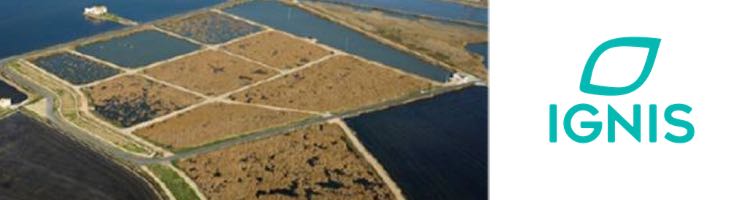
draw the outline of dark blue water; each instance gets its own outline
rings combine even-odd
[[[488,43],[486,42],[482,42],[484,43],[474,43],[466,45],[466,49],[470,51],[478,54],[482,56],[483,58],[483,63],[486,69],[487,68],[488,68]]]
[[[441,19],[449,19],[454,20],[467,21],[486,25],[488,22],[488,10],[485,8],[481,8],[469,6],[457,3],[440,0],[323,0],[326,1],[341,2],[355,4],[363,6],[381,8],[381,9],[392,10],[415,14],[431,16]]]
[[[117,24],[108,22],[94,23],[85,19],[82,13],[84,7],[96,4],[102,4],[107,6],[111,12],[139,22],[145,22],[205,7],[223,2],[222,0],[1,0],[0,5],[0,58],[6,57],[66,42],[123,27]]]
[[[199,45],[179,38],[170,36],[162,32],[153,30],[145,30],[128,35],[107,40],[97,42],[78,47],[75,50],[121,66],[129,68],[136,68],[145,66],[152,63],[174,57],[180,55],[199,49]]]
[[[32,61],[34,64],[51,73],[73,84],[85,84],[112,76],[120,72],[118,70],[107,66],[70,53],[65,52],[39,58]]]
[[[27,99],[27,95],[20,91],[16,88],[10,85],[2,80],[0,80],[0,98],[11,98],[12,105],[13,104],[14,104],[22,102]]]
[[[488,133],[488,99],[486,87],[472,87],[463,90],[377,112],[365,114],[345,121],[356,133],[364,145],[377,159],[381,163],[405,194],[407,199],[487,199],[488,179],[487,169]]]
[[[226,11],[235,15],[279,29],[300,36],[316,38],[319,42],[371,60],[379,62],[428,78],[439,81],[445,81],[451,76],[450,72],[438,66],[427,63],[411,55],[405,53],[379,42],[360,33],[306,12],[295,7],[290,6],[274,1],[253,1],[227,9]]]
[[[64,200],[82,199],[113,200],[143,200],[160,199],[147,182],[121,165],[73,140],[63,133],[22,113],[18,112],[0,120],[0,185],[0,199],[42,199],[49,200],[53,199]]]

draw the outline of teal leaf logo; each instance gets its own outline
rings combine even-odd
[[[660,43],[660,38],[636,37],[622,37],[609,40],[598,46],[591,54],[586,63],[582,76],[580,86],[580,90],[585,93],[597,95],[614,96],[627,94],[636,90],[646,81],[652,69],[658,50]],[[614,87],[598,85],[595,85],[591,83],[592,76],[595,65],[599,57],[606,51],[616,47],[633,47],[648,48],[649,50],[646,61],[638,78],[632,84],[622,87]]]

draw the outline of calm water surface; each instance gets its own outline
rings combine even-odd
[[[466,49],[470,51],[478,54],[482,56],[483,58],[483,63],[486,69],[487,68],[488,68],[488,43],[486,42],[482,42],[484,43],[474,43],[466,45]]]
[[[409,199],[487,199],[487,154],[488,123],[487,112],[488,100],[486,87],[472,87],[463,90],[412,103],[378,112],[370,113],[346,120],[347,124],[353,129],[366,148],[371,152],[384,167]]]
[[[21,113],[17,113],[0,120],[0,170],[0,199],[109,199],[128,200],[132,199],[145,200],[158,199],[157,195],[152,190],[145,181],[128,170],[65,136],[56,130]]]
[[[442,19],[449,19],[454,20],[467,21],[486,25],[488,22],[488,9],[475,7],[442,0],[323,0],[326,1],[339,2],[355,4],[364,6],[380,8],[390,10],[394,10],[408,13],[431,16]]]
[[[254,1],[227,9],[226,11],[232,14],[288,32],[300,36],[316,38],[319,42],[350,53],[422,76],[428,78],[438,81],[446,81],[452,73],[438,66],[430,64],[408,54],[381,43],[360,33],[335,23],[326,20],[295,7],[290,6],[274,1]]]
[[[224,2],[221,0],[86,0],[1,0],[0,5],[0,41],[0,58],[16,55],[54,45],[67,42],[124,27],[118,24],[107,22],[96,23],[86,20],[82,13],[84,7],[100,4],[106,5],[111,12],[139,22],[146,22]]]
[[[10,98],[13,105],[14,104],[22,102],[27,99],[27,95],[23,93],[16,88],[10,85],[2,80],[0,80],[0,98]]]

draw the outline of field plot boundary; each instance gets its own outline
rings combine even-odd
[[[324,115],[318,115],[297,111],[289,111],[281,109],[269,108],[257,105],[237,103],[214,102],[208,103],[200,107],[211,105],[209,104],[221,104],[251,107],[264,110],[282,112],[290,112],[302,114],[306,114],[300,118],[266,127],[262,127],[250,130],[239,131],[231,133],[227,132],[224,137],[218,138],[205,143],[194,146],[180,147],[168,147],[169,144],[163,144],[145,136],[138,136],[148,141],[153,144],[172,151],[172,152],[179,153],[189,152],[195,149],[198,149],[242,138],[250,136],[254,138],[265,138],[268,132],[274,133],[278,130],[284,130],[288,127],[293,127],[297,124],[314,123],[314,122],[323,121]],[[134,133],[139,130],[135,130],[130,134],[135,135],[138,135]],[[176,116],[172,118],[178,117]]]
[[[312,14],[323,18],[329,21],[336,23],[374,39],[379,42],[392,47],[396,49],[409,55],[412,55],[419,59],[428,63],[431,63],[443,69],[454,73],[457,71],[469,74],[435,58],[413,50],[403,45],[380,36],[350,24],[341,20],[336,17],[329,14],[325,11],[322,11],[316,8],[309,6],[304,3],[300,3],[288,4],[286,5],[298,7]],[[449,80],[441,84],[448,84],[451,82]],[[283,3],[287,2],[281,1]]]
[[[202,43],[193,39],[177,34],[165,29],[160,28],[156,26],[153,26],[154,29],[174,37],[185,39],[195,43],[199,45],[203,48],[218,51],[243,60],[257,64],[268,69],[273,70],[280,73],[284,71],[270,66],[262,62],[258,61],[233,53],[222,48],[223,47],[228,45],[245,39],[254,37],[260,34],[271,31],[270,29],[264,28],[260,31],[256,32],[243,36],[238,37],[223,43],[215,44],[210,44]]]
[[[125,139],[130,140],[136,144],[149,149],[147,151],[151,150],[155,152],[169,152],[163,149],[137,137],[133,137],[132,135],[118,133],[117,129],[112,130],[113,126],[107,122],[101,121],[102,120],[95,116],[87,109],[80,109],[80,107],[88,104],[88,101],[82,101],[79,99],[83,94],[74,86],[58,77],[51,74],[25,59],[19,59],[17,64],[26,66],[31,70],[33,70],[40,75],[54,82],[66,89],[72,90],[72,94],[70,94],[73,98],[74,102],[78,108],[76,108],[77,112],[75,112],[76,117],[83,118],[96,121],[96,123],[110,129],[104,131],[116,134]],[[85,130],[87,134],[93,137],[125,152],[139,156],[146,157],[150,157],[151,155],[135,152],[125,148],[97,134],[92,133],[93,130],[90,130],[79,125],[71,121],[69,124],[81,130]],[[51,100],[53,105],[51,109],[56,110],[56,112],[61,114],[64,119],[68,120],[64,113],[62,110],[62,98],[58,93],[53,91],[55,98]],[[10,68],[18,73],[15,73],[29,80],[34,80],[24,74],[19,72],[15,69]],[[41,83],[47,90],[53,90]]]
[[[81,45],[101,41],[115,37],[119,37],[136,32],[150,29],[164,33],[173,38],[175,33],[158,28],[154,24],[189,16],[204,12],[213,12],[264,28],[262,30],[235,38],[224,43],[209,45],[198,42],[187,41],[201,46],[197,50],[160,61],[135,69],[131,69],[111,77],[94,82],[85,86],[89,86],[129,74],[140,76],[146,78],[150,77],[138,72],[179,59],[185,56],[196,54],[211,49],[221,50],[220,47],[270,31],[275,31],[309,42],[314,45],[322,47],[334,53],[291,70],[282,70],[279,74],[223,94],[191,105],[163,116],[124,129],[115,127],[95,116],[80,116],[96,122],[101,126],[112,129],[116,133],[123,135],[130,139],[134,139],[141,144],[167,154],[163,157],[153,158],[148,161],[141,160],[136,161],[149,163],[170,160],[194,153],[194,150],[209,149],[234,142],[230,140],[240,140],[244,141],[253,140],[248,138],[256,138],[255,133],[272,137],[274,130],[288,130],[310,122],[301,122],[279,127],[270,128],[242,135],[221,141],[217,141],[192,149],[176,152],[176,154],[164,149],[141,137],[130,134],[135,130],[191,110],[201,105],[212,102],[236,102],[226,99],[229,95],[282,77],[288,74],[311,67],[315,64],[335,56],[342,55],[351,56],[379,67],[391,70],[400,74],[426,81],[437,87],[411,95],[407,95],[373,105],[361,107],[350,110],[333,113],[301,110],[292,108],[277,107],[263,104],[246,104],[248,105],[281,110],[304,112],[316,116],[304,121],[321,121],[331,119],[335,117],[344,117],[386,108],[393,105],[406,103],[415,99],[428,98],[424,95],[436,94],[442,89],[461,87],[472,83],[461,83],[453,84],[439,82],[420,76],[348,53],[314,41],[308,38],[298,36],[266,26],[238,16],[225,12],[221,9],[246,2],[228,2],[218,5],[154,21],[134,27],[130,27],[101,34],[67,43],[28,53],[22,56],[29,57],[54,51],[67,51],[78,52],[74,50],[70,50],[71,46]],[[82,86],[72,88],[76,92],[72,94],[74,98],[82,93],[78,90]],[[41,70],[43,76],[51,76],[53,80],[58,80],[57,76],[46,74],[45,70]],[[79,112],[91,114],[88,107]],[[62,113],[61,107],[54,107],[58,112]],[[119,146],[114,146],[124,151],[131,152]],[[64,86],[69,86],[67,82],[63,81]],[[57,96],[55,103],[62,97]],[[171,85],[167,87],[180,89]],[[33,70],[39,70],[32,65]],[[116,65],[119,70],[123,68]],[[181,35],[179,39],[185,39]],[[97,60],[94,60],[99,63],[104,63]],[[110,141],[104,141],[113,145]],[[242,58],[246,57],[235,55]],[[255,61],[260,64],[264,63]],[[77,124],[73,124],[80,128]]]
[[[402,199],[387,186],[385,181],[369,162],[365,160],[357,150],[353,149],[352,144],[340,125],[323,120],[310,125],[286,131],[280,134],[237,143],[226,148],[188,156],[173,160],[174,166],[183,169],[193,177],[200,177],[199,185],[208,191],[205,193],[213,198],[229,198],[220,191],[212,190],[215,183],[228,184],[220,187],[229,191],[246,190],[268,191],[278,188],[290,188],[283,183],[300,181],[302,187],[292,186],[291,190],[303,197],[301,189],[308,188],[324,199],[332,198],[326,195],[334,195],[332,199],[338,199],[336,195],[345,195],[353,199],[360,199],[352,196],[365,195],[373,195],[387,199]],[[273,182],[268,185],[263,185],[264,179],[278,177],[267,173],[259,174],[253,172],[262,171],[264,165],[271,174],[284,173],[284,178],[288,178],[285,172],[289,169],[291,178],[286,179],[282,182]],[[243,173],[248,173],[248,179],[252,179],[252,173],[262,178],[257,181],[260,185],[252,184],[256,180],[241,181],[232,181],[237,177],[244,179]],[[249,163],[260,163],[260,165],[242,165],[242,172],[235,164],[243,156],[250,159]],[[238,171],[241,176],[229,176],[225,179],[221,174],[236,175]],[[271,145],[272,149],[266,151],[258,149],[266,149],[264,145]],[[215,170],[219,175],[214,174],[213,179],[209,173]],[[219,165],[207,166],[213,163],[220,163]],[[250,169],[245,172],[245,166]],[[303,164],[306,159],[308,164]],[[271,166],[271,171],[266,167]],[[295,160],[301,162],[289,162]],[[203,163],[208,159],[208,163]],[[273,170],[275,165],[277,170]]]
[[[140,166],[140,169],[145,172],[148,176],[153,178],[152,181],[156,183],[156,184],[160,189],[165,194],[169,200],[177,200],[174,196],[172,192],[162,180],[161,177],[156,175],[156,172],[153,172],[150,168],[150,166],[145,165],[141,165],[143,166]],[[158,164],[153,164],[156,165],[160,165]]]
[[[219,10],[212,9],[211,11],[226,15],[243,21],[265,27],[266,29],[275,31],[286,35],[295,38],[307,41],[319,46],[323,47],[326,49],[334,52],[334,54],[343,54],[357,58],[366,62],[371,63],[377,66],[391,70],[395,72],[416,78],[422,80],[429,82],[435,85],[445,86],[454,84],[449,82],[440,82],[424,77],[393,67],[387,65],[379,62],[370,60],[354,54],[351,54],[345,51],[326,45],[326,44],[314,42],[307,38],[299,36],[283,31],[275,29],[272,27],[252,21],[252,20],[247,19]]]
[[[171,113],[142,123],[140,123],[130,127],[122,129],[124,132],[132,134],[135,130],[149,126],[176,116],[194,109],[198,107],[212,102],[216,102],[225,99],[232,94],[236,92],[241,91],[250,87],[264,83],[278,78],[290,73],[312,66],[311,64],[317,63],[313,61],[304,66],[289,71],[283,72],[252,84],[241,87],[235,90],[230,91],[217,96],[208,98],[203,101],[189,106],[185,108]],[[335,54],[316,60],[319,62],[327,59],[333,56]],[[305,111],[308,112],[316,112],[314,111]]]
[[[53,56],[58,56],[69,55],[81,59],[81,61],[88,62],[95,65],[101,65],[97,67],[99,67],[114,70],[116,73],[106,77],[97,79],[92,79],[89,83],[94,82],[114,76],[128,71],[126,69],[122,69],[117,66],[102,60],[81,53],[71,49],[62,49],[59,51],[53,51],[49,53],[42,55],[38,56],[19,59],[20,60],[24,60],[29,63],[33,64],[37,68],[43,70],[49,74],[58,78],[66,83],[72,87],[77,88],[83,85],[87,85],[88,83],[73,83],[73,81],[66,80],[66,78],[61,77],[42,66],[35,63],[40,60],[38,59],[49,58]]]
[[[170,168],[182,178],[191,188],[201,200],[205,200],[207,199],[203,193],[197,185],[190,177],[186,175],[184,171],[176,167],[174,163],[170,162],[167,166]]]
[[[395,196],[397,200],[406,200],[400,188],[385,169],[378,161],[365,147],[356,136],[356,132],[349,127],[341,118],[337,118],[329,121],[329,123],[335,124],[341,128],[346,136],[348,141],[353,145],[357,153],[361,155],[365,161],[369,164],[384,182],[391,191]]]

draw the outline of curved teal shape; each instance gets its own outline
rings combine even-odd
[[[611,96],[623,95],[634,91],[640,87],[647,79],[653,67],[660,43],[660,38],[638,37],[622,37],[609,40],[598,46],[591,54],[586,63],[582,76],[580,86],[580,90],[585,93],[598,95]],[[591,84],[591,81],[594,67],[601,54],[610,49],[617,47],[633,47],[648,48],[649,52],[647,56],[645,64],[638,78],[632,84],[622,87],[614,87]]]

